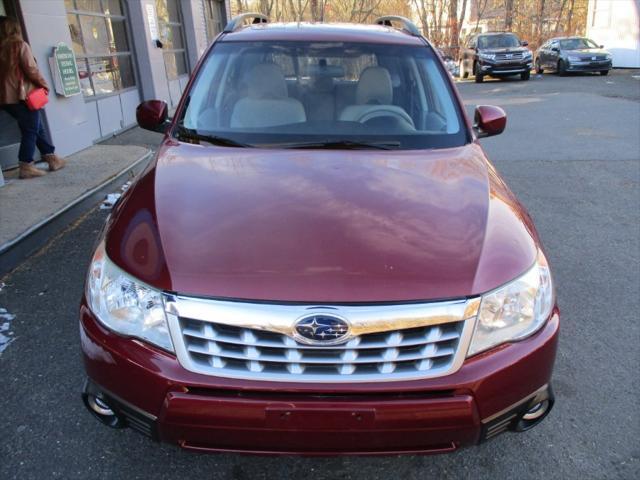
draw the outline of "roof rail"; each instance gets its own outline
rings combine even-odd
[[[244,13],[233,18],[228,22],[223,31],[225,33],[230,33],[238,29],[243,25],[246,20],[252,19],[252,24],[268,23],[269,21],[268,17],[262,14],[258,13]]]
[[[376,19],[374,23],[379,25],[391,27],[393,26],[393,22],[398,22],[402,23],[403,29],[408,33],[414,36],[421,37],[421,33],[419,29],[412,21],[405,17],[399,16],[383,16]]]

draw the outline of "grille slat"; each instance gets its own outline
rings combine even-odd
[[[262,362],[285,363],[318,364],[331,364],[335,365],[348,364],[391,362],[401,362],[452,356],[455,352],[453,348],[445,348],[439,349],[432,353],[430,352],[403,355],[390,349],[379,355],[353,358],[354,359],[342,359],[340,353],[323,358],[311,357],[303,357],[300,359],[288,359],[286,349],[282,355],[267,354],[256,351],[237,352],[221,350],[216,346],[213,347],[187,346],[188,351],[196,354],[207,355],[251,361],[256,360]]]
[[[515,52],[511,53],[500,53],[496,54],[495,59],[499,61],[507,61],[520,60],[524,58],[524,53],[522,52]]]
[[[197,366],[199,371],[215,375],[259,379],[274,376],[292,381],[298,380],[341,381],[348,378],[358,380],[386,377],[390,379],[425,375],[450,369],[456,357],[465,321],[451,322],[435,325],[363,334],[352,338],[343,344],[323,345],[311,345],[299,342],[286,334],[187,318],[178,318],[184,350],[192,364]]]
[[[403,346],[420,345],[427,343],[444,342],[459,339],[460,333],[456,330],[449,331],[436,336],[434,333],[440,329],[433,327],[430,332],[431,338],[426,342],[426,338],[422,336],[418,338],[412,338],[396,340],[401,337],[394,336],[400,332],[394,332],[389,336],[393,340],[383,341],[366,341],[362,343],[361,337],[357,337],[346,344],[350,349],[366,349],[385,348],[402,344]],[[219,334],[213,333],[214,329],[211,325],[207,325],[212,333],[196,331],[190,328],[182,328],[183,335],[204,340],[214,341],[218,343],[224,343],[242,345],[248,344],[239,337],[234,337],[227,334]],[[307,345],[296,342],[291,338],[283,335],[277,341],[257,338],[253,344],[257,347],[288,348],[296,347],[297,348],[311,350],[327,350],[326,346]]]

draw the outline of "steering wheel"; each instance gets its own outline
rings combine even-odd
[[[357,117],[354,120],[361,123],[364,123],[377,118],[384,117],[391,117],[403,123],[408,123],[411,127],[415,129],[414,123],[411,117],[402,109],[396,106],[378,105],[373,105],[368,108]]]

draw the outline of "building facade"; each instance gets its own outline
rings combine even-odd
[[[144,99],[164,99],[172,109],[176,106],[192,70],[207,47],[228,21],[229,0],[0,0],[0,14],[13,16],[21,22],[25,39],[30,45],[43,74],[52,87],[60,78],[53,59],[54,49],[62,43],[70,47],[75,55],[77,74],[71,69],[71,82],[79,82],[79,88],[70,96],[52,92],[44,113],[46,127],[59,153],[64,156],[72,154],[135,125],[135,108]],[[0,164],[3,169],[16,165],[19,133],[12,118],[0,111]]]
[[[613,67],[632,68],[640,68],[640,0],[589,0],[586,34],[599,44],[603,44],[613,55]]]

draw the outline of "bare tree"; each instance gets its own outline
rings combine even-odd
[[[505,30],[509,31],[510,30],[512,29],[513,23],[513,14],[514,0],[505,0]]]
[[[311,20],[315,22],[319,20],[320,18],[320,14],[318,0],[310,0]]]
[[[536,38],[539,44],[542,38],[543,26],[545,10],[545,6],[546,0],[539,0],[538,6],[537,19],[537,27]]]

